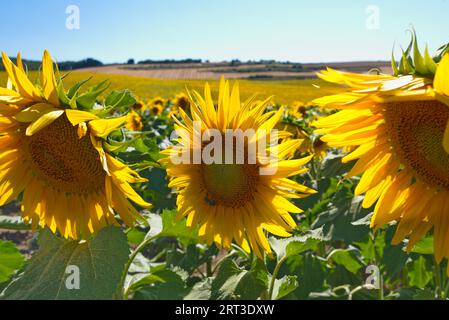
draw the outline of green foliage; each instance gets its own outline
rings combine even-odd
[[[6,289],[4,293],[4,298],[9,299],[111,299],[114,295],[123,269],[128,257],[129,251],[125,236],[119,228],[110,227],[102,230],[94,239],[87,242],[67,241],[56,236],[46,229],[41,232],[39,238],[39,251],[35,253],[19,277],[15,279]],[[79,268],[79,289],[71,289],[66,286],[70,282],[70,273],[66,273],[71,265]]]
[[[14,244],[14,243],[7,241],[0,241],[0,283],[7,281],[15,272],[21,268],[24,262],[24,258]]]

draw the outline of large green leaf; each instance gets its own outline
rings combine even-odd
[[[429,235],[429,236],[423,238],[417,243],[415,245],[411,251],[411,252],[416,253],[422,254],[431,255],[434,253],[434,243],[433,236]]]
[[[413,261],[411,269],[408,273],[409,281],[410,286],[415,286],[421,289],[424,289],[427,284],[431,281],[433,277],[433,273],[427,269],[426,265],[426,260],[423,256],[419,256],[416,260]]]
[[[136,102],[136,100],[133,95],[129,90],[125,90],[121,91],[113,91],[109,93],[105,100],[104,104],[107,109],[126,108],[133,106]]]
[[[14,243],[7,241],[0,241],[0,283],[7,281],[15,272],[21,268],[24,262],[24,258],[16,247]]]
[[[272,237],[269,239],[273,250],[275,251],[278,262],[282,259],[286,259],[292,256],[300,254],[309,250],[315,250],[317,246],[320,242],[325,240],[322,233],[322,229],[315,229],[301,236],[290,237],[290,238],[279,239]]]
[[[109,86],[109,84],[107,80],[105,80],[96,85],[91,88],[85,93],[76,98],[76,102],[78,107],[81,109],[91,109],[94,105],[96,103],[97,99]]]
[[[126,237],[120,229],[115,227],[109,227],[100,231],[96,237],[91,240],[82,242],[64,240],[54,235],[49,230],[43,230],[40,235],[38,241],[40,249],[32,257],[21,276],[16,279],[6,289],[4,294],[6,299],[110,299],[114,296],[126,262],[129,255],[129,249]],[[79,271],[79,288],[77,288],[75,279],[77,275],[76,267]]]
[[[287,275],[280,279],[276,279],[274,285],[273,293],[273,297],[276,301],[277,300],[281,299],[293,292],[298,286],[297,276]]]
[[[357,258],[352,250],[338,249],[336,249],[330,253],[327,260],[331,260],[335,263],[344,267],[349,271],[355,274],[356,273],[361,269],[363,265],[360,262]]]
[[[319,259],[310,252],[303,255],[294,256],[287,260],[287,265],[290,272],[297,275],[298,285],[295,291],[295,297],[301,299],[305,299],[309,298],[311,293],[323,291],[325,279],[327,275],[323,259]]]
[[[221,262],[219,270],[216,277],[212,283],[211,290],[211,299],[235,299],[254,300],[260,297],[263,291],[267,289],[268,283],[268,274],[262,263],[258,262],[254,263],[250,271],[241,268],[233,261],[233,257],[231,256],[226,258]]]
[[[176,210],[164,210],[161,215],[151,214],[148,215],[151,228],[149,232],[146,237],[152,237],[157,235],[159,237],[172,237],[185,244],[196,243],[198,238],[196,230],[192,230],[187,227],[184,219],[178,221],[176,218]]]
[[[181,270],[175,270],[163,269],[144,277],[139,281],[134,284],[132,290],[136,290],[134,297],[135,300],[176,300],[183,299],[184,297],[189,291],[185,283],[187,274]]]

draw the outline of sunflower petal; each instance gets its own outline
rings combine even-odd
[[[80,123],[87,122],[93,120],[99,119],[97,116],[89,112],[71,109],[66,109],[68,110],[65,110],[68,120],[70,121],[73,126],[79,125]]]
[[[44,96],[48,102],[56,106],[60,105],[59,104],[56,81],[54,72],[53,63],[50,55],[46,49],[43,55],[42,66],[41,79],[43,90]]]
[[[434,88],[437,92],[446,96],[449,97],[449,54],[448,52],[443,58],[439,64],[437,70],[434,81]]]
[[[20,94],[24,97],[30,99],[34,101],[40,101],[41,97],[38,90],[31,82],[28,78],[24,71],[14,65],[10,59],[5,52],[2,52],[2,58],[3,64],[10,80],[13,85]]]
[[[44,128],[49,125],[62,115],[64,114],[64,110],[53,110],[46,112],[40,117],[29,125],[26,130],[26,134],[27,136],[31,136],[38,132]]]
[[[125,123],[128,117],[129,116],[123,116],[121,117],[109,119],[103,119],[93,120],[89,122],[89,128],[90,128],[93,135],[99,137],[104,137],[108,135],[108,134],[119,127]]]

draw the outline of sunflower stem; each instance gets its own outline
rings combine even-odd
[[[153,236],[146,239],[138,245],[135,249],[131,254],[126,264],[121,277],[118,288],[118,291],[116,295],[119,300],[126,300],[127,298],[126,290],[125,286],[126,278],[127,275],[131,265],[138,254],[149,244],[155,239],[157,238],[157,235]]]
[[[271,300],[273,300],[273,294],[275,282],[277,278],[278,273],[283,263],[285,262],[286,258],[284,257],[278,262],[273,272],[268,293],[268,298]]]
[[[213,273],[212,266],[212,257],[208,257],[206,264],[206,267],[207,277],[212,277]]]
[[[376,231],[375,230],[372,234],[371,239],[374,249],[374,253],[375,265],[378,266],[380,265],[379,261],[380,263],[381,258],[380,258],[376,248],[376,240],[378,232]],[[378,300],[384,300],[384,281],[383,277],[382,272],[379,267],[379,288],[377,294]]]
[[[441,271],[440,264],[435,260],[434,259],[435,264],[434,266],[435,284],[436,298],[439,300],[443,299],[443,292],[441,275]]]

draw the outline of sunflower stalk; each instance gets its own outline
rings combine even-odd
[[[116,298],[120,300],[126,300],[127,298],[127,291],[125,287],[126,278],[128,274],[131,265],[136,257],[143,249],[157,238],[158,238],[158,234],[155,235],[151,237],[149,237],[140,243],[131,254],[124,268],[118,287],[116,295]]]
[[[286,260],[287,257],[285,257],[280,260],[279,261],[276,265],[272,275],[268,292],[268,297],[270,300],[274,300],[273,294],[274,290],[274,288],[278,273],[279,273],[281,267]]]
[[[435,286],[435,294],[437,299],[440,300],[444,299],[444,293],[442,279],[441,275],[442,273],[440,264],[434,258],[434,266]]]

